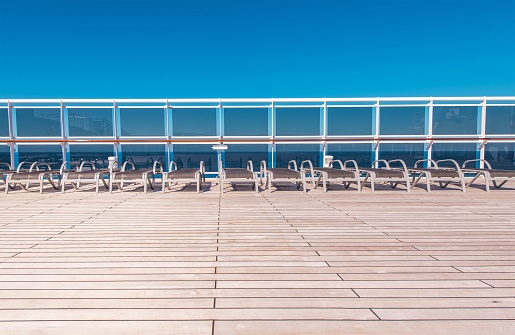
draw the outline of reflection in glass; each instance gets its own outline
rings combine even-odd
[[[113,113],[112,109],[106,108],[92,109],[94,108],[70,108],[68,112],[69,136],[113,136]]]
[[[18,157],[19,163],[26,161],[29,162],[45,162],[50,164],[53,169],[59,169],[63,161],[63,156],[62,149],[61,145],[18,145]]]
[[[108,157],[115,156],[114,151],[114,146],[110,144],[89,144],[85,145],[75,144],[70,144],[69,146],[70,158],[71,162],[79,163],[82,161],[87,161],[95,163],[97,168],[108,168]]]
[[[9,133],[8,116],[8,109],[0,109],[0,137],[9,137]]]
[[[419,107],[380,107],[380,135],[421,135],[425,134],[425,109],[424,105]]]
[[[373,135],[373,119],[372,121],[373,109],[370,107],[329,107],[327,110],[328,121],[327,126],[328,135]]]
[[[161,108],[120,108],[121,136],[165,136],[165,109]]]
[[[163,144],[122,144],[121,147],[122,152],[122,156],[121,163],[127,161],[133,163],[137,169],[141,169],[148,170],[152,169],[155,161],[159,161],[163,164],[163,168],[165,168],[166,152],[166,146]]]
[[[314,167],[317,167],[321,165],[321,145],[317,144],[276,144],[276,167],[281,168],[287,168],[289,160],[296,160],[297,165],[299,169],[303,160],[310,160]]]
[[[225,154],[225,167],[230,168],[246,168],[247,160],[252,160],[253,164],[254,171],[259,171],[260,166],[260,162],[263,160],[268,161],[268,144],[229,144]]]
[[[173,144],[173,159],[177,164],[178,168],[198,168],[200,164],[200,161],[204,161],[206,172],[218,172],[217,161],[217,155],[216,151],[212,149],[212,144]]]
[[[436,161],[443,159],[453,159],[458,162],[461,168],[463,162],[466,160],[470,160],[479,158],[477,149],[478,143],[434,143],[432,146],[432,159]],[[445,166],[451,166],[450,164]]]
[[[433,110],[433,135],[450,135],[473,134],[478,134],[478,117],[479,107],[475,106],[435,106]]]
[[[368,143],[356,143],[354,144],[350,143],[348,144],[328,144],[326,150],[326,154],[333,156],[333,160],[341,160],[343,164],[347,160],[355,160],[359,167],[371,167],[372,162],[374,158],[373,148],[372,144]]]
[[[5,163],[11,164],[10,157],[10,147],[6,145],[0,144],[0,162]],[[4,167],[0,167],[0,170],[5,170],[5,168]]]
[[[61,136],[60,108],[16,108],[17,132],[17,136],[24,137],[57,137]]]
[[[281,136],[313,136],[320,135],[320,118],[321,108],[317,107],[296,107],[294,108],[276,108],[275,112],[276,114],[276,135]]]
[[[515,134],[515,106],[488,106],[486,112],[486,134]]]
[[[264,136],[268,135],[268,108],[224,108],[224,135],[229,136]]]
[[[515,143],[500,143],[490,142],[485,145],[485,158],[490,164],[494,169],[502,169],[515,170]]]
[[[424,143],[381,143],[379,149],[379,158],[387,160],[402,159],[406,163],[407,167],[413,167],[416,161],[424,159]]]
[[[216,108],[174,108],[172,111],[172,116],[173,136],[216,136],[217,134]]]

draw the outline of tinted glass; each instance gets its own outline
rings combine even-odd
[[[89,144],[85,145],[72,144],[69,146],[70,158],[71,162],[89,161],[95,163],[97,168],[104,168],[108,167],[108,157],[115,156],[114,151],[114,146],[109,144]]]
[[[246,168],[247,161],[252,160],[254,171],[259,171],[260,166],[260,162],[263,160],[268,161],[268,144],[238,144],[236,145],[230,144],[225,154],[225,168]]]
[[[0,109],[0,137],[9,137],[8,114],[8,110],[6,109]]]
[[[478,143],[435,143],[432,147],[432,159],[436,161],[443,159],[454,159],[461,167],[463,162],[466,160],[470,160],[479,158],[477,149]],[[444,166],[453,166],[448,163]]]
[[[515,143],[493,143],[491,142],[486,144],[485,149],[485,158],[490,164],[494,169],[504,169],[515,170]]]
[[[380,144],[379,158],[384,159],[388,161],[396,159],[402,159],[408,167],[413,167],[416,161],[424,159],[424,143],[401,143],[395,144],[389,143]]]
[[[216,108],[176,108],[172,110],[172,116],[173,136],[216,136],[217,134]]]
[[[85,108],[75,108],[71,109],[68,109],[68,114],[69,136],[113,136],[113,113],[112,109],[106,108],[99,109]]]
[[[425,107],[380,107],[380,135],[423,135],[425,132]]]
[[[121,130],[121,136],[165,136],[165,116],[164,109],[158,108],[120,108]]]
[[[60,108],[16,108],[17,132],[17,136],[28,137],[28,136],[41,137],[55,137],[61,136]]]
[[[449,135],[472,134],[478,134],[478,114],[479,108],[475,106],[435,106],[433,110],[433,135]]]
[[[6,145],[0,144],[0,162],[2,163],[6,163],[10,164],[11,163],[10,158],[10,147]],[[5,166],[0,166],[0,170],[4,170],[6,169]]]
[[[327,109],[327,127],[328,135],[371,135],[374,133],[373,118],[372,120],[373,113],[373,109],[369,107],[368,108],[356,107],[332,107]]]
[[[515,106],[494,106],[490,107],[487,107],[486,114],[486,134],[515,134]]]
[[[368,143],[359,143],[355,144],[328,144],[326,150],[326,154],[333,156],[333,160],[341,160],[343,164],[347,160],[355,160],[359,167],[370,167],[373,160],[373,149],[372,144]]]
[[[163,164],[163,168],[165,168],[166,154],[166,146],[163,144],[124,144],[121,146],[122,152],[122,158],[121,163],[128,161],[134,164],[137,169],[152,169],[155,161],[159,161]]]
[[[224,108],[224,135],[231,136],[264,136],[268,135],[268,108]]]
[[[309,136],[320,135],[320,114],[321,108],[317,107],[303,108],[297,107],[299,108],[276,108],[275,112],[276,114],[276,135],[281,136],[298,136],[302,135]]]
[[[31,162],[45,162],[51,165],[52,169],[59,169],[63,162],[62,147],[59,145],[18,145],[18,157],[19,163],[26,161]]]
[[[198,168],[200,164],[200,161],[204,161],[205,167],[207,172],[218,172],[217,161],[217,152],[213,150],[211,144],[173,144],[173,159],[177,164],[178,168]]]
[[[321,160],[321,149],[319,144],[276,144],[276,167],[281,168],[287,168],[289,160],[296,160],[297,165],[299,169],[303,160],[310,160],[314,167],[320,166]]]

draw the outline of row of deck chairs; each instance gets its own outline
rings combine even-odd
[[[486,190],[490,191],[490,184],[499,189],[509,180],[515,179],[515,170],[492,169],[491,165],[485,160],[468,160],[460,167],[456,161],[449,159],[436,161],[429,159],[417,161],[413,168],[408,168],[402,159],[388,160],[376,160],[370,168],[359,167],[354,160],[345,161],[333,160],[328,167],[314,167],[309,160],[303,161],[299,167],[294,160],[290,161],[286,168],[267,168],[266,160],[261,162],[259,172],[254,172],[252,160],[247,162],[246,168],[224,168],[219,164],[218,180],[220,192],[224,192],[225,185],[250,184],[255,191],[259,193],[259,185],[271,192],[273,186],[277,187],[282,183],[293,183],[305,193],[309,183],[314,189],[321,185],[326,193],[331,183],[341,183],[346,189],[352,184],[356,184],[357,190],[361,192],[365,185],[369,184],[373,193],[377,183],[382,183],[394,188],[403,183],[408,192],[424,179],[427,192],[431,192],[431,185],[436,184],[443,188],[454,182],[463,191],[483,176]],[[15,171],[7,163],[0,163],[0,176],[5,185],[5,193],[18,187],[28,190],[31,184],[39,184],[39,190],[42,194],[45,182],[51,185],[53,189],[65,192],[67,184],[71,184],[73,188],[79,189],[82,184],[93,183],[98,194],[101,184],[112,193],[115,186],[122,191],[127,184],[142,185],[145,193],[150,189],[155,190],[156,176],[161,175],[161,188],[163,193],[172,189],[172,185],[195,183],[199,193],[202,189],[202,183],[206,181],[204,163],[200,161],[199,168],[188,168],[178,169],[175,162],[170,162],[169,171],[164,171],[160,161],[155,161],[151,170],[137,170],[132,162],[124,162],[121,166],[117,161],[109,168],[97,168],[93,162],[83,162],[79,164],[64,162],[59,170],[52,170],[49,164],[41,162],[21,162]],[[479,161],[484,163],[485,168],[469,167]],[[464,174],[471,174],[472,178],[467,182]],[[71,164],[73,169],[66,169]]]

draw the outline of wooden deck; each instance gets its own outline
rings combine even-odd
[[[219,195],[217,185],[201,195],[189,188],[180,192],[144,194],[139,190],[96,195],[93,191],[42,194],[20,191],[0,195],[0,334],[203,334],[210,335],[247,334],[515,334],[515,185],[511,182],[506,189],[486,191],[475,187],[463,193],[455,188],[428,193],[421,188],[413,191],[378,189],[373,195],[368,188],[361,194],[353,190],[332,190],[325,194],[319,189],[303,193],[292,189],[256,194],[245,187]]]

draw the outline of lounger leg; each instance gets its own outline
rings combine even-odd
[[[267,181],[268,185],[269,193],[272,193],[272,178],[269,176],[267,176]]]
[[[308,191],[306,190],[307,188],[305,175],[303,172],[302,177],[301,181],[302,179],[303,188],[303,192],[305,193]]]
[[[410,185],[410,179],[408,174],[406,177],[407,192],[410,193],[411,188]]]
[[[66,174],[65,176],[64,174],[62,181],[61,189],[61,193],[65,193],[65,186],[67,178]]]
[[[259,193],[259,181],[257,177],[256,176],[255,183],[255,187],[256,193]]]
[[[197,193],[200,193],[201,183],[201,178],[200,176],[197,180]]]
[[[356,180],[358,192],[361,192],[362,191],[361,186],[361,182],[359,178],[359,175],[357,179],[358,180]]]
[[[40,183],[40,194],[43,194],[43,178],[45,177],[41,176],[39,177]]]

